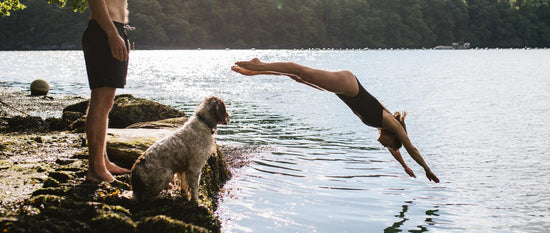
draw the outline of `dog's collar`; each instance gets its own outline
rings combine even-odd
[[[207,119],[200,114],[196,114],[197,119],[198,119],[204,123],[211,129],[211,133],[213,134],[215,133],[216,123],[209,122]]]

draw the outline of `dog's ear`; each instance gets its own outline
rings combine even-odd
[[[216,121],[219,123],[226,124],[226,117],[227,115],[226,110],[226,106],[224,102],[220,99],[216,97],[212,99],[214,106],[213,112],[212,112],[215,117],[216,115]]]

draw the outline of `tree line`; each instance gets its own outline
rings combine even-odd
[[[291,48],[429,48],[461,41],[471,43],[473,47],[496,48],[550,47],[550,0],[230,0],[129,0],[130,24],[136,29],[127,33],[138,49],[248,48],[272,48],[276,49]],[[81,34],[87,23],[89,12],[83,11],[86,6],[83,0],[48,0],[58,4],[48,5],[46,0],[21,0],[26,7],[22,10],[12,11],[11,16],[0,17],[0,50],[40,49],[79,49]],[[67,3],[68,7],[60,8]]]

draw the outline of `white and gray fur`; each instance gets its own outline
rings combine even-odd
[[[212,135],[215,131],[217,124],[229,124],[230,116],[226,111],[225,103],[221,99],[212,96],[204,99],[195,109],[195,115],[190,118],[184,125],[173,134],[157,142],[147,149],[138,159],[135,163],[132,169],[131,179],[133,194],[136,199],[141,201],[155,199],[168,185],[174,178],[174,174],[178,173],[178,178],[181,182],[180,186],[190,192],[190,198],[194,200],[198,200],[198,188],[202,169],[209,156],[216,152],[216,146],[215,141]]]

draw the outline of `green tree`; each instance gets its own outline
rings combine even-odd
[[[27,7],[18,0],[1,0],[0,3],[0,16],[9,16],[11,11],[14,11],[21,10]],[[77,11],[84,12],[84,11],[87,7],[86,1],[84,0],[48,0],[48,3],[58,5],[56,6],[64,7],[66,6],[72,9],[76,12]]]

